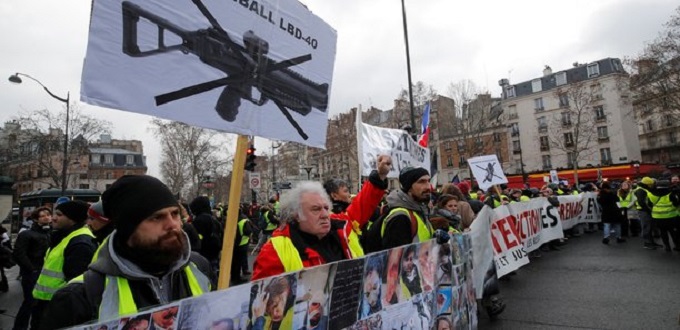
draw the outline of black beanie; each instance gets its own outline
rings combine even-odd
[[[83,223],[87,219],[87,215],[89,207],[89,204],[85,202],[75,200],[61,203],[57,205],[55,209],[58,210],[67,217],[72,220],[78,223]]]
[[[117,230],[116,238],[121,240],[120,242],[127,241],[138,225],[144,220],[160,209],[179,205],[175,197],[165,184],[156,178],[145,175],[125,175],[117,180],[103,193],[102,198],[104,213],[113,223]]]
[[[422,176],[429,175],[429,172],[425,169],[421,167],[413,168],[415,167],[405,167],[400,171],[399,180],[401,187],[402,191],[408,192],[414,183],[419,180]]]

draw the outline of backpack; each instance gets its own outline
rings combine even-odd
[[[365,254],[386,250],[382,243],[382,237],[381,232],[383,223],[385,219],[394,208],[384,207],[381,212],[381,216],[375,221],[365,230],[363,232],[360,238],[360,242]],[[408,214],[410,215],[411,223],[411,236],[414,237],[417,233],[417,220],[412,210],[408,210]]]

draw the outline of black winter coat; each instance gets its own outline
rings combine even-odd
[[[597,197],[597,201],[600,205],[602,211],[601,216],[603,223],[622,223],[625,219],[622,210],[618,207],[617,202],[620,202],[618,197],[612,190],[604,189],[599,192]]]
[[[13,254],[15,262],[19,265],[21,274],[29,274],[42,269],[46,252],[49,247],[49,238],[50,230],[48,225],[47,229],[43,229],[36,221],[30,229],[22,231],[18,236],[15,243]]]

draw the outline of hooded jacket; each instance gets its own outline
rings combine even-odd
[[[207,259],[211,261],[214,261],[218,259],[222,248],[222,236],[223,230],[222,226],[212,215],[209,199],[206,197],[201,196],[194,199],[190,204],[190,210],[194,216],[191,224],[195,228],[199,235],[201,243],[198,252]]]
[[[72,326],[99,319],[99,308],[102,301],[102,295],[106,276],[122,277],[128,280],[135,304],[139,310],[189,297],[191,293],[184,269],[192,261],[200,271],[209,279],[210,267],[207,261],[199,255],[191,252],[188,244],[180,257],[163,276],[159,277],[145,272],[137,265],[119,255],[114,248],[116,231],[114,231],[99,252],[96,260],[89,267],[84,276],[84,282],[70,283],[65,287],[56,292],[45,312],[43,320],[51,320],[42,324],[42,329],[54,329]]]
[[[388,249],[404,245],[411,244],[413,241],[410,215],[399,212],[390,218],[386,218],[385,230],[382,239],[382,244],[383,248]],[[421,204],[413,200],[407,193],[400,190],[394,190],[386,198],[389,209],[401,208],[405,208],[412,211],[417,214],[427,223],[429,223],[429,210],[426,205]]]

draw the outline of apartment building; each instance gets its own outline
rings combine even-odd
[[[615,58],[607,58],[585,64],[574,63],[573,67],[556,72],[546,65],[542,76],[513,85],[506,78],[499,81],[502,91],[501,105],[506,116],[509,136],[510,164],[505,168],[506,174],[516,174],[555,169],[568,169],[576,165],[581,168],[627,163],[641,160],[641,153],[638,129],[633,110],[631,93],[628,87],[628,74],[624,71],[621,61]]]

